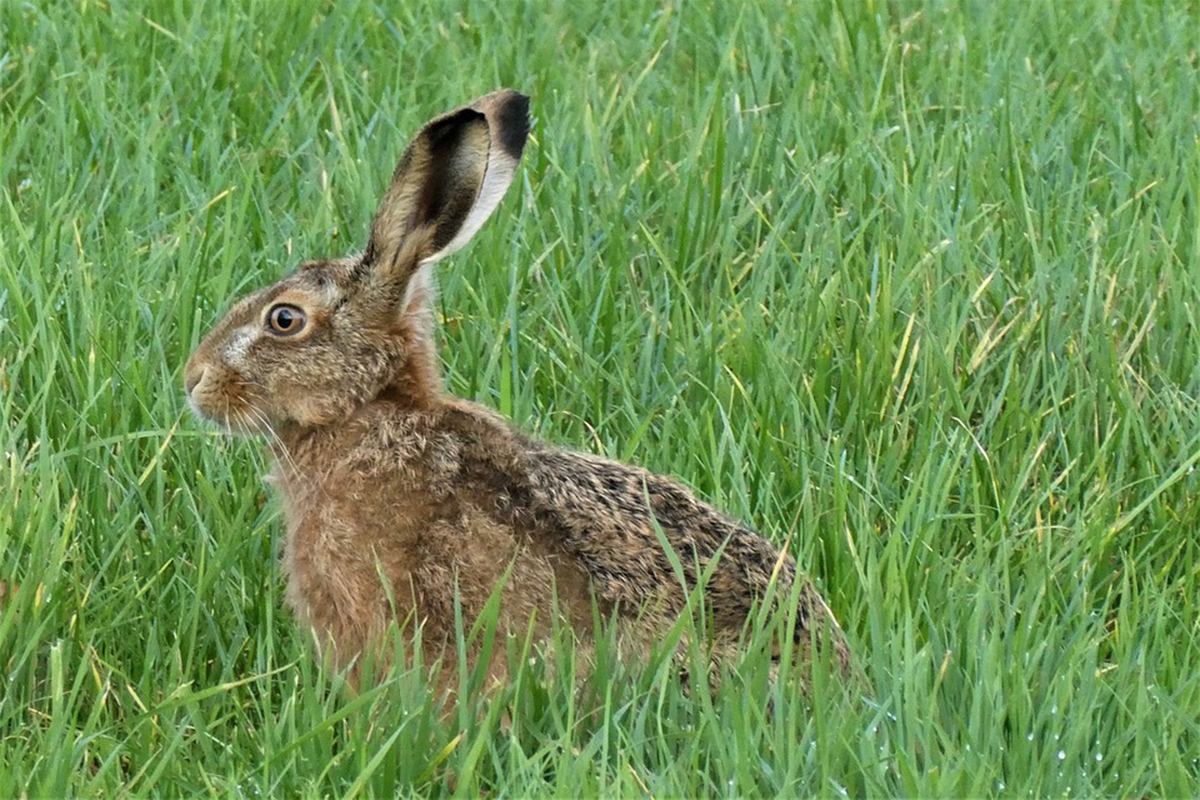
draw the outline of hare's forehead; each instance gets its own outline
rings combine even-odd
[[[304,262],[289,279],[298,285],[320,289],[335,287],[344,292],[350,290],[357,274],[361,259],[357,257],[348,257],[344,258]]]
[[[342,281],[335,275],[321,268],[308,268],[298,271],[275,286],[265,303],[287,302],[302,306],[309,310],[313,310],[335,306],[344,298],[347,293]]]
[[[301,306],[310,311],[337,305],[348,293],[340,276],[319,267],[305,267],[273,285],[254,292],[240,300],[231,310],[230,317],[240,323],[246,322],[262,313],[264,309],[279,303],[287,303]]]

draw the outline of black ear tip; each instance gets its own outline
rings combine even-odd
[[[529,97],[511,90],[500,98],[494,116],[497,126],[499,144],[508,155],[515,159],[520,159],[530,129],[529,108]]]

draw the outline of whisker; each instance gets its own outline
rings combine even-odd
[[[301,473],[299,466],[291,455],[282,439],[277,432],[267,417],[260,410],[253,406],[248,406],[252,412],[265,429],[271,439],[277,446],[275,449],[282,453],[282,459],[287,467],[290,467],[296,477],[300,477]]]

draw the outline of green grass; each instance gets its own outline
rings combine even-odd
[[[1200,257],[1200,10],[1195,3],[973,2],[549,3],[466,0],[454,14],[438,3],[1,2],[0,29],[0,576],[22,586],[0,617],[0,794],[38,796],[607,796],[1184,796],[1200,794]],[[407,137],[427,117],[503,84],[531,93],[537,122],[518,180],[495,219],[468,250],[440,266],[443,352],[451,386],[552,440],[673,473],[791,549],[816,578],[845,626],[865,678],[862,690],[765,685],[761,659],[750,655],[715,695],[683,692],[667,668],[608,663],[584,693],[536,661],[497,700],[440,720],[417,672],[353,699],[310,655],[284,606],[275,552],[281,521],[259,478],[265,460],[256,442],[225,442],[185,414],[179,374],[189,351],[235,295],[278,277],[303,258],[362,247],[369,216]]]

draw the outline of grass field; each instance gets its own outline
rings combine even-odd
[[[0,616],[0,796],[627,796],[1192,796],[1200,794],[1200,260],[1200,8],[1195,3],[993,2],[530,3],[466,0],[452,13],[436,2],[1,2],[0,24],[0,577],[21,585]],[[305,258],[361,248],[372,209],[409,134],[429,116],[504,84],[532,94],[537,124],[516,184],[495,218],[467,251],[440,265],[443,354],[453,392],[483,401],[548,439],[668,471],[790,548],[820,584],[846,629],[865,681],[845,692],[820,680],[808,699],[791,679],[768,687],[760,658],[749,655],[715,692],[683,691],[667,667],[607,664],[586,693],[534,662],[495,700],[439,719],[420,673],[401,674],[355,699],[315,662],[284,606],[275,552],[281,521],[259,477],[266,463],[257,441],[225,441],[186,414],[179,378],[188,352],[236,294],[274,279]]]

